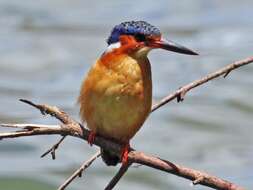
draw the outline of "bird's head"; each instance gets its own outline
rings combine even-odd
[[[108,45],[106,52],[110,52],[113,50],[117,50],[121,52],[128,53],[132,53],[141,52],[147,54],[151,49],[160,48],[166,50],[184,54],[193,55],[198,55],[197,53],[187,48],[170,41],[165,40],[162,36],[160,30],[154,26],[144,21],[130,21],[128,22],[124,22],[114,27],[107,41]]]

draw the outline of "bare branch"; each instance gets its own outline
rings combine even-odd
[[[200,178],[198,177],[203,175],[204,179],[198,183],[204,185],[218,189],[237,190],[241,190],[244,188],[239,187],[234,184],[202,172],[181,166],[172,163],[168,161],[159,159],[159,158],[148,156],[141,152],[131,151],[128,156],[130,163],[138,163],[144,165],[164,171],[189,179],[193,181]],[[27,130],[7,133],[1,133],[0,138],[5,138],[36,135],[59,134],[70,135],[74,136],[73,133],[66,133],[72,130],[65,131],[66,127],[62,128],[61,126],[57,127],[50,127],[52,126],[47,127],[43,126],[43,128],[35,128],[31,130]],[[95,144],[103,148],[109,149],[114,152],[118,153],[119,156],[122,146],[113,142],[102,137],[96,137],[94,144]],[[119,179],[121,178],[128,168],[121,167],[121,169],[108,186],[111,187],[115,186]],[[87,140],[87,135],[89,132],[85,129],[83,129],[86,134],[82,139]],[[68,125],[69,128],[73,127],[73,124]],[[80,138],[82,136],[77,136]]]
[[[78,135],[82,135],[82,128],[84,127],[73,119],[67,114],[66,113],[55,106],[52,106],[44,104],[36,104],[31,101],[24,99],[20,99],[20,101],[32,106],[40,110],[41,114],[44,115],[48,114],[56,118],[64,124],[65,125],[61,125],[62,128],[64,128],[65,132],[70,133],[72,133],[72,136]],[[71,125],[71,127],[70,127],[66,125]],[[72,131],[69,131],[70,130]]]
[[[176,175],[189,179],[193,181],[199,178],[199,176],[204,176],[204,180],[199,183],[204,185],[218,189],[222,189],[227,188],[226,190],[241,190],[244,188],[239,187],[232,183],[204,173],[188,168],[174,164],[168,161],[153,157],[145,155],[144,153],[135,151],[131,151],[128,156],[130,163],[137,163],[161,170]],[[23,130],[14,132],[4,133],[0,133],[0,139],[6,138],[10,138],[26,136],[59,134],[58,135],[68,136],[66,135],[77,137],[87,141],[88,136],[90,132],[86,129],[79,126],[80,124],[74,121],[64,125],[55,126],[53,127],[49,125],[48,127],[43,126],[42,128],[35,127],[30,130]],[[96,136],[95,139],[94,144],[106,150],[109,150],[116,154],[120,156],[123,146],[100,136]],[[116,178],[120,177],[125,173],[122,167],[122,171],[118,172],[122,175],[116,175],[115,179]],[[60,111],[55,113],[60,115],[57,117],[61,117],[61,113],[65,113],[63,114],[66,115],[66,113]],[[44,105],[45,111],[46,113],[47,109],[52,107],[50,106]],[[114,185],[117,183],[117,179],[112,183],[116,183]],[[58,111],[60,109],[55,109]],[[22,127],[26,128],[25,126]]]
[[[20,99],[20,101],[32,106],[40,110],[41,114],[44,115],[48,114],[56,118],[62,122],[63,124],[76,123],[76,122],[63,111],[62,111],[56,107],[54,106],[45,105],[41,104],[36,104],[28,100],[24,99]]]
[[[192,181],[196,181],[196,184],[201,184],[215,189],[224,190],[244,190],[244,188],[238,186],[232,183],[212,175],[196,170],[182,166],[178,165],[166,160],[144,154],[143,152],[141,152],[133,151],[129,153],[129,160],[135,163],[137,163],[160,170],[188,179]]]
[[[81,124],[74,122],[74,121],[70,123],[65,125],[64,124],[60,125],[45,125],[44,124],[42,128],[38,127],[41,125],[38,125],[34,124],[34,128],[30,130],[26,130],[25,128],[26,128],[25,124],[22,124],[22,128],[24,128],[24,130],[15,131],[11,132],[6,132],[0,133],[0,139],[13,138],[29,136],[44,135],[60,135],[65,136],[69,135],[70,136],[77,137],[83,140],[87,140],[90,133],[87,129],[83,128]],[[122,147],[122,145],[113,142],[97,135],[95,139],[94,144],[98,146],[103,147],[103,149],[110,150],[114,153],[120,155]],[[9,127],[17,127],[17,124],[14,124],[11,126],[12,124],[8,124]],[[51,106],[44,105],[45,109],[46,109]],[[30,124],[27,125],[30,127]]]
[[[10,138],[14,138],[27,136],[44,135],[50,135],[54,134],[60,135],[58,134],[65,135],[66,133],[66,131],[59,125],[43,125],[40,127],[38,127],[42,125],[36,125],[32,126],[29,123],[26,127],[25,124],[21,124],[20,128],[22,125],[23,130],[16,131],[10,132],[6,132],[0,133],[0,139]],[[13,128],[15,128],[19,126],[18,124],[13,124]],[[10,125],[7,127],[11,127],[11,124],[7,124]],[[8,125],[4,124],[5,127]],[[1,123],[0,126],[3,126]]]
[[[59,190],[64,190],[77,176],[82,177],[82,174],[85,170],[86,169],[99,157],[100,157],[101,153],[99,150],[97,153],[93,155],[90,159],[84,162],[81,167],[72,174],[58,189]]]
[[[253,57],[249,57],[249,58],[244,59],[231,64],[220,69],[198,80],[196,80],[182,87],[178,90],[172,93],[161,100],[156,104],[152,106],[152,112],[176,98],[177,98],[178,103],[179,102],[183,101],[185,96],[187,92],[196,87],[208,82],[209,81],[216,78],[221,76],[224,75],[224,78],[233,70],[237,68],[248,64],[253,62]]]
[[[121,166],[119,170],[113,178],[106,187],[105,190],[112,190],[119,181],[127,171],[129,167],[130,167],[132,163],[130,162],[128,162],[125,166],[125,164]]]
[[[60,140],[49,149],[44,153],[41,155],[41,159],[42,158],[49,154],[50,152],[51,154],[52,158],[54,161],[56,157],[55,154],[56,156],[55,152],[56,150],[62,142],[66,137],[67,136],[63,136]]]
[[[51,125],[35,124],[0,124],[1,127],[14,128],[18,128],[30,130],[37,128],[49,128],[47,127],[54,128],[59,128],[59,125]]]
[[[200,184],[220,190],[243,190],[243,188],[232,183],[206,173],[182,166],[178,165],[166,160],[144,154],[143,152],[138,152],[133,150],[128,154],[129,166],[122,166],[118,172],[106,188],[111,189],[114,187],[124,174],[132,163],[136,163],[160,170],[191,180],[195,184]],[[63,123],[60,125],[48,125],[26,124],[0,124],[0,126],[5,127],[19,128],[21,130],[10,132],[6,132],[0,133],[0,139],[39,135],[49,135],[74,136],[87,141],[90,132],[79,123],[74,120],[67,114],[59,109],[59,108],[47,105],[36,104],[28,100],[21,99],[21,101],[30,105],[40,110],[43,115],[48,114],[56,118]],[[239,67],[247,64],[253,62],[253,57],[239,61],[232,64],[202,78],[184,86],[175,92],[161,100],[159,103],[153,106],[152,111],[154,111],[177,97],[178,101],[182,101],[186,93],[190,90],[209,81],[222,75],[226,75],[233,70]],[[96,136],[95,139],[94,144],[106,150],[109,150],[120,157],[123,146],[110,140],[100,136]],[[48,152],[52,152],[58,147],[57,144]],[[82,173],[83,169],[80,169],[75,172],[79,175]],[[73,174],[74,177],[70,179],[66,186],[78,175]],[[87,168],[92,162],[90,164],[86,164],[83,168]]]

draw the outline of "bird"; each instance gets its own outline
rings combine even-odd
[[[104,137],[123,145],[121,156],[116,155],[112,151],[101,149],[101,156],[106,165],[110,166],[114,166],[121,162],[125,165],[128,161],[128,154],[130,150],[130,146],[129,142],[139,130],[151,112],[152,100],[152,85],[151,66],[147,56],[150,51],[158,48],[174,52],[191,55],[199,55],[195,51],[165,39],[158,28],[145,21],[126,21],[115,26],[112,30],[107,41],[107,47],[89,71],[82,84],[78,101],[80,105],[80,117],[82,121],[86,123],[91,132],[88,138],[88,143],[92,145],[96,135]]]

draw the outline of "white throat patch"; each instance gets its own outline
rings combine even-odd
[[[113,51],[113,50],[118,48],[121,47],[121,43],[119,42],[115,42],[117,43],[113,43],[108,46],[105,52],[107,53]]]

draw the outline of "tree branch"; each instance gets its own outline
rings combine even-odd
[[[42,158],[49,154],[50,153],[51,153],[52,159],[55,160],[56,156],[55,150],[56,152],[56,150],[66,137],[67,136],[63,136],[60,140],[49,149],[44,153],[41,155],[41,159]]]
[[[129,158],[132,162],[137,163],[153,168],[182,177],[188,179],[192,181],[193,185],[199,184],[207,186],[215,189],[222,190],[244,190],[244,188],[236,185],[230,182],[217,177],[203,172],[182,166],[179,165],[171,162],[167,160],[162,159],[144,154],[143,152],[134,151],[129,153]]]
[[[83,163],[80,168],[75,171],[58,189],[59,190],[64,190],[77,176],[82,177],[82,174],[85,170],[86,169],[99,157],[100,157],[101,153],[99,150],[98,152],[94,154],[91,158]]]
[[[176,98],[177,98],[177,102],[179,102],[183,101],[186,94],[186,93],[192,89],[197,87],[211,80],[221,76],[224,75],[224,78],[233,70],[240,67],[248,64],[253,62],[253,57],[249,57],[249,58],[244,59],[233,63],[222,68],[210,74],[209,74],[202,78],[194,81],[186,85],[185,85],[176,91],[172,93],[165,97],[156,104],[152,106],[152,112]]]
[[[139,152],[132,149],[128,156],[129,161],[129,165],[122,166],[118,172],[108,185],[106,188],[111,189],[114,187],[124,174],[132,163],[136,163],[160,170],[191,180],[193,184],[200,184],[220,190],[243,190],[243,188],[232,183],[206,173],[182,166],[176,164],[166,160],[144,154],[143,152]],[[0,133],[0,140],[8,138],[14,138],[26,136],[43,135],[50,135],[73,136],[87,141],[88,135],[91,133],[79,123],[74,120],[64,112],[59,109],[59,108],[47,105],[36,104],[27,100],[21,99],[21,101],[30,105],[40,110],[43,115],[48,114],[56,118],[61,121],[62,125],[50,125],[28,124],[0,124],[0,126],[5,127],[18,128],[18,131],[6,132]],[[225,74],[226,75],[233,70],[239,67],[253,62],[253,57],[251,57],[234,63],[202,78],[182,87],[178,90],[163,99],[157,104],[153,106],[152,111],[154,111],[177,97],[178,101],[182,101],[184,96],[188,91],[213,79]],[[100,136],[96,136],[95,139],[94,144],[106,150],[108,150],[120,156],[123,146]],[[89,162],[84,163],[85,166],[76,171],[65,183],[70,183],[78,174],[82,173],[83,169],[81,169],[87,167],[93,162]],[[48,152],[53,152],[58,147],[59,143],[51,148]]]
[[[0,139],[9,138],[20,137],[24,136],[43,135],[66,135],[77,137],[87,141],[88,136],[90,132],[79,124],[73,120],[65,113],[54,107],[46,105],[37,105],[36,108],[45,110],[43,113],[49,113],[53,116],[62,121],[62,117],[66,118],[66,121],[72,121],[61,125],[51,125],[40,127],[40,125],[32,125],[28,124],[27,126],[24,124],[20,125],[16,124],[4,124],[4,127],[16,127],[23,128],[19,131],[17,131],[6,133],[0,133]],[[243,190],[243,188],[236,185],[232,183],[204,173],[172,163],[171,162],[154,157],[145,155],[144,153],[135,151],[131,151],[128,156],[129,162],[132,163],[137,163],[161,170],[170,173],[189,179],[193,181],[197,180],[200,176],[204,176],[203,180],[198,183],[200,184],[222,190],[226,187],[226,190]],[[123,146],[100,136],[96,136],[95,139],[94,144],[103,148],[104,149],[109,150],[120,156],[121,151]],[[118,181],[122,176],[127,168],[121,168],[117,175],[113,178],[112,183],[107,186],[115,186]],[[79,128],[76,127],[79,126]]]
[[[106,187],[105,190],[110,190],[114,188],[115,186],[127,171],[130,166],[131,166],[132,162],[128,162],[125,166],[125,164],[121,166],[119,170],[113,178]]]

